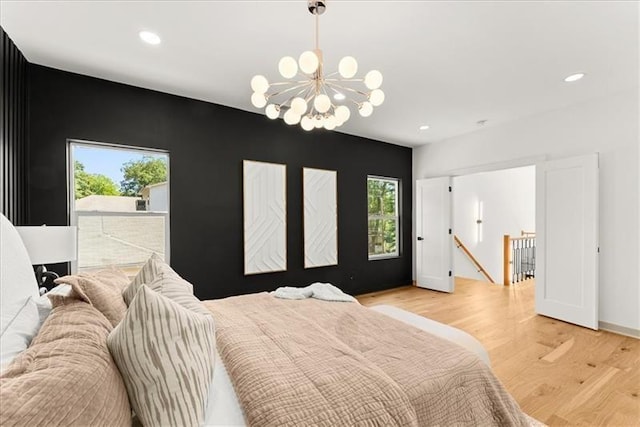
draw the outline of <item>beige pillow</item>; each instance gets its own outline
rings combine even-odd
[[[178,304],[142,285],[129,307],[124,319],[109,335],[107,343],[125,382],[132,408],[143,425],[182,426],[197,426],[203,423],[209,389],[213,378],[215,358],[215,329],[213,317],[200,315],[184,308]]]
[[[80,299],[92,305],[96,308],[110,321],[113,326],[117,325],[123,317],[127,307],[124,302],[122,294],[123,290],[127,285],[129,280],[125,273],[119,270],[103,270],[92,273],[82,273],[62,277],[55,280],[55,284],[69,284],[73,291],[70,296],[76,296]]]
[[[129,286],[125,287],[122,297],[128,307],[142,284],[149,284],[155,280],[160,274],[164,274],[170,276],[180,277],[173,269],[156,254],[154,252],[131,282]],[[187,282],[192,294],[193,292],[192,285]]]
[[[16,425],[83,426],[131,426],[131,410],[125,385],[107,347],[106,339],[113,326],[96,308],[82,301],[57,295],[52,300],[54,307],[28,349],[19,355],[0,377],[0,426]]]

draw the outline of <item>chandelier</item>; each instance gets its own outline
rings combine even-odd
[[[309,131],[315,128],[335,129],[349,120],[351,113],[349,106],[355,107],[362,117],[371,116],[373,108],[383,104],[385,96],[380,87],[384,78],[378,70],[371,70],[362,78],[355,78],[358,68],[357,60],[350,56],[343,57],[339,62],[338,70],[329,74],[324,73],[323,55],[319,47],[319,15],[323,14],[326,8],[325,1],[308,0],[308,9],[315,17],[315,50],[302,52],[297,61],[292,56],[285,56],[279,61],[278,68],[280,75],[287,80],[271,83],[262,75],[255,75],[251,81],[252,94],[251,101],[256,108],[265,108],[266,117],[274,120],[280,117],[289,125],[300,125],[304,130]]]

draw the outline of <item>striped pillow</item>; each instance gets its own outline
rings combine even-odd
[[[212,312],[208,311],[199,299],[193,295],[192,286],[189,282],[177,276],[163,273],[161,273],[154,281],[147,285],[151,289],[155,291],[188,309],[197,313],[204,315],[212,316]]]
[[[177,275],[169,272],[159,272],[151,283],[144,284],[154,291],[155,291],[190,310],[203,315],[213,315],[204,306],[200,300],[193,295],[193,286],[188,282]],[[132,300],[143,284],[131,283],[123,293],[123,298]]]
[[[159,275],[163,273],[168,276],[181,277],[155,253],[154,252],[132,281],[129,286],[124,289],[122,296],[128,307],[142,284],[148,285],[156,279]],[[190,292],[193,293],[193,289],[190,283],[186,282],[190,289]]]
[[[215,330],[213,317],[200,315],[184,308],[178,304],[142,285],[132,302],[122,322],[112,331],[107,340],[107,344],[124,380],[132,407],[143,425],[184,426],[197,426],[203,423],[209,389],[213,378],[215,358]]]

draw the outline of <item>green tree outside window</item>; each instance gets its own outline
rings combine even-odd
[[[165,159],[149,156],[145,156],[139,160],[126,162],[121,169],[125,178],[120,183],[122,196],[135,196],[139,195],[142,189],[149,185],[167,181],[167,164]]]
[[[83,164],[78,161],[74,161],[75,200],[92,195],[103,195],[118,196],[120,193],[115,183],[107,176],[100,174],[93,174],[86,172]]]

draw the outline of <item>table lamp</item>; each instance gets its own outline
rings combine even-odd
[[[49,264],[73,261],[77,259],[77,226],[44,226],[20,226],[16,228],[22,239],[30,258],[32,265],[37,266],[35,273],[38,286],[49,289],[54,286],[53,280],[59,277],[55,272],[47,271],[45,264]]]

